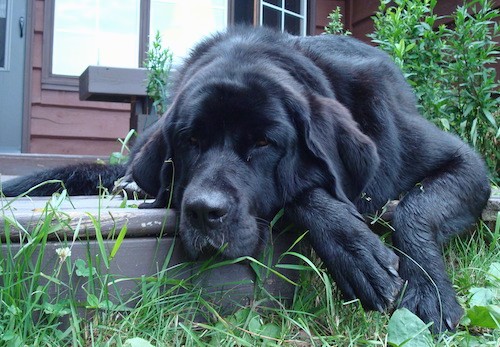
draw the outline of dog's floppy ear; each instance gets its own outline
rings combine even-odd
[[[309,99],[309,110],[297,115],[306,147],[322,168],[322,170],[334,180],[331,186],[332,192],[338,199],[352,201],[359,197],[366,185],[373,177],[380,162],[375,144],[368,136],[361,132],[348,110],[335,99],[311,95]]]
[[[164,166],[169,166],[168,161],[170,153],[169,146],[163,134],[163,127],[164,119],[162,118],[154,125],[143,133],[134,147],[136,151],[132,153],[131,165],[129,169],[135,182],[147,193],[152,196],[158,196],[164,185],[164,181],[169,179],[163,175],[171,171]]]

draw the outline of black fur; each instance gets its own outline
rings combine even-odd
[[[102,188],[106,188],[111,192],[114,188],[115,180],[124,175],[126,171],[126,165],[107,165],[96,163],[90,163],[86,164],[76,164],[64,167],[55,168],[34,173],[28,176],[17,177],[7,181],[0,187],[2,193],[6,196],[16,196],[28,192],[29,189],[37,185],[41,185],[29,193],[30,196],[46,196],[66,188],[70,195],[89,195],[93,194],[97,195]],[[42,184],[49,180],[58,180],[62,182]]]
[[[309,230],[311,244],[322,259],[347,299],[359,298],[365,308],[380,310],[390,308],[398,297],[404,280],[407,285],[401,305],[410,309],[427,322],[434,322],[434,331],[454,328],[463,313],[446,273],[440,250],[442,243],[472,225],[484,207],[490,192],[485,166],[476,153],[456,137],[440,131],[417,113],[414,95],[401,73],[384,53],[349,37],[325,36],[299,38],[263,29],[236,28],[215,36],[198,45],[180,70],[171,92],[171,106],[164,117],[140,139],[128,168],[126,179],[134,179],[143,190],[156,197],[155,203],[141,207],[166,207],[173,188],[173,206],[180,211],[180,236],[188,252],[195,258],[223,247],[223,254],[229,258],[258,253],[266,239],[266,222],[283,206],[288,219]],[[393,240],[396,251],[389,250],[365,224],[362,215],[375,212],[391,199],[402,200],[395,211]],[[7,183],[7,192],[12,193],[16,189]]]

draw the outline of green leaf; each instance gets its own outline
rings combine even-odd
[[[89,277],[91,274],[94,275],[98,272],[97,271],[94,267],[88,268],[84,260],[82,259],[78,259],[75,261],[76,271],[76,275],[80,277]]]
[[[106,253],[106,249],[104,243],[103,236],[101,230],[100,211],[97,219],[92,215],[90,213],[86,213],[86,214],[89,218],[90,219],[95,230],[95,236],[101,253],[102,259],[105,265],[106,269],[109,269],[109,261],[108,257]]]
[[[122,163],[126,161],[127,157],[122,154],[123,153],[117,152],[112,152],[109,158],[109,163],[112,165],[116,165]]]
[[[495,329],[500,328],[500,305],[488,305],[486,306],[475,306],[471,308],[467,311],[467,318],[470,319],[470,325],[486,328]]]
[[[489,283],[494,286],[500,287],[500,263],[496,262],[495,262],[490,265],[486,278],[488,282]]]
[[[99,308],[99,299],[93,294],[88,294],[87,297],[87,303],[86,308]]]
[[[444,118],[440,118],[440,121],[442,125],[443,129],[444,129],[448,131],[450,130],[450,124],[448,120],[449,119]]]
[[[8,331],[4,333],[1,337],[2,340],[5,341],[9,341],[13,339],[17,336],[13,331]]]
[[[279,339],[281,335],[281,329],[278,325],[271,323],[262,326],[261,330],[260,335],[271,338]]]
[[[476,306],[485,306],[494,303],[495,298],[497,297],[498,291],[494,288],[484,288],[481,287],[477,288],[471,288],[469,291],[470,295],[469,304],[471,307]]]
[[[256,334],[260,333],[262,327],[261,318],[259,315],[255,314],[250,319],[248,323],[248,330],[253,333],[257,333]]]
[[[155,347],[149,342],[141,338],[135,337],[136,338],[127,339],[124,344],[123,346],[126,347]]]
[[[426,324],[406,308],[395,310],[390,320],[388,326],[388,342],[393,346],[417,347],[430,346],[434,346],[432,336],[428,328],[432,323]]]
[[[53,315],[59,317],[61,317],[67,315],[71,313],[71,309],[68,306],[67,300],[62,302],[59,302],[55,304],[47,303],[49,302],[44,302],[42,306],[43,308],[43,312],[48,315]]]
[[[125,222],[125,223],[121,229],[115,242],[112,249],[109,257],[111,261],[114,258],[120,247],[124,239],[127,232],[127,222]]]

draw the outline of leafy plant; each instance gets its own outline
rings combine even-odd
[[[172,66],[173,58],[173,53],[167,48],[163,48],[160,31],[156,31],[155,38],[146,54],[146,58],[144,65],[149,71],[147,79],[147,84],[146,88],[148,96],[153,100],[153,105],[155,108],[158,115],[162,115],[166,110],[168,101],[168,80]]]
[[[463,320],[463,325],[485,328],[496,329],[500,329],[500,263],[495,262],[490,265],[486,278],[486,287],[474,287],[469,290],[469,295],[468,306],[465,317]]]
[[[426,324],[406,308],[402,308],[395,311],[390,318],[388,325],[388,341],[390,345],[397,346],[413,347],[434,346],[432,336],[428,328],[432,324]]]
[[[137,132],[133,129],[131,129],[127,134],[125,138],[123,139],[119,138],[117,141],[121,143],[121,148],[119,152],[112,152],[109,159],[109,163],[113,165],[118,164],[123,164],[127,162],[129,157],[128,154],[130,150],[129,146],[130,140],[131,142],[132,137],[137,135]]]
[[[330,21],[324,29],[325,33],[328,34],[351,35],[352,33],[348,30],[344,30],[344,25],[342,21],[342,17],[341,10],[339,6],[337,6],[336,9],[331,12],[327,17]]]
[[[374,18],[375,32],[369,36],[379,47],[390,54],[403,71],[416,93],[421,113],[445,130],[455,133],[477,149],[484,157],[496,182],[500,181],[500,151],[499,146],[500,140],[499,85],[496,81],[496,72],[492,65],[498,61],[498,44],[494,41],[500,34],[497,20],[500,16],[499,11],[493,8],[491,0],[472,0],[463,6],[459,6],[451,16],[438,16],[433,12],[438,0],[396,0],[394,6],[389,6],[389,1],[383,0]],[[450,26],[438,23],[443,20],[451,22]]]

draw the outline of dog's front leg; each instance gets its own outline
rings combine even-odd
[[[323,189],[315,189],[306,193],[285,209],[289,218],[302,227],[309,229],[309,239],[314,249],[324,262],[347,300],[358,298],[366,309],[382,311],[392,306],[400,291],[403,282],[398,273],[398,257],[380,241],[378,237],[368,228],[363,219],[353,205],[342,202],[336,199]]]

